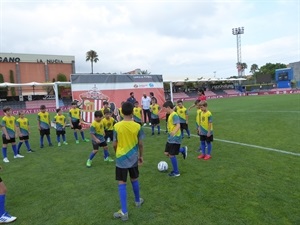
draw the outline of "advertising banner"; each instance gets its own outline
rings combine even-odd
[[[94,111],[102,109],[104,100],[105,101],[109,102],[110,109],[113,111],[114,116],[118,118],[119,114],[118,108],[121,108],[121,102],[125,102],[130,97],[130,93],[133,92],[136,100],[141,104],[141,99],[144,92],[148,97],[150,92],[153,92],[156,99],[161,107],[165,100],[162,75],[134,75],[122,74],[118,75],[104,74],[71,74],[71,82],[72,96],[73,100],[78,101],[78,104],[82,110],[82,119],[86,124],[90,124],[94,119]]]

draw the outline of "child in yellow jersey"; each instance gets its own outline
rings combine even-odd
[[[142,140],[144,135],[141,125],[138,124],[132,120],[133,112],[133,104],[130,102],[125,102],[122,106],[122,111],[124,115],[124,120],[115,124],[114,127],[114,140],[113,144],[116,154],[116,179],[118,182],[118,188],[121,206],[121,209],[113,214],[114,218],[120,219],[124,221],[128,220],[127,199],[127,189],[126,191],[127,178],[129,172],[130,179],[134,194],[135,198],[135,203],[136,207],[140,207],[144,201],[140,196],[139,182],[138,180],[139,174],[138,165],[141,165],[143,162],[143,144]]]
[[[81,112],[77,105],[77,104],[74,100],[71,105],[71,109],[69,110],[69,114],[71,122],[71,129],[74,129],[74,135],[76,143],[77,145],[79,142],[77,132],[78,130],[80,133],[83,141],[88,142],[89,142],[89,139],[86,139],[84,135],[84,131],[82,130],[81,121]]]
[[[104,112],[104,117],[102,121],[103,121],[105,134],[105,139],[107,143],[113,140],[113,127],[116,122],[114,118],[111,116],[111,112],[107,109],[105,109]]]
[[[178,115],[180,120],[180,125],[181,135],[183,139],[184,137],[184,129],[187,132],[188,136],[189,139],[190,137],[190,132],[188,126],[188,118],[189,118],[188,114],[188,110],[184,107],[182,99],[177,101],[177,106],[175,107],[175,111]]]
[[[109,112],[113,112],[112,111],[109,106],[109,103],[106,101],[103,102],[103,107],[101,109],[102,114],[104,115],[104,110],[109,110]]]
[[[178,115],[174,110],[174,106],[172,102],[170,101],[166,101],[163,105],[169,115],[167,123],[168,123],[167,128],[168,126],[168,137],[167,142],[165,148],[164,154],[169,157],[172,164],[173,169],[170,174],[168,175],[172,177],[176,177],[180,176],[176,155],[180,152],[185,160],[187,157],[187,150],[188,150],[187,146],[183,147],[180,147],[182,140],[180,129],[180,120]]]
[[[117,110],[119,111],[119,115],[118,119],[117,117],[118,121],[122,121],[124,118],[124,114],[122,112],[122,106],[124,103],[124,101],[121,102],[121,107]]]
[[[137,123],[141,125],[142,125],[142,109],[143,108],[139,107],[139,103],[137,100],[134,104],[133,115],[133,120]]]
[[[53,146],[52,141],[51,143],[50,132],[50,117],[48,112],[46,112],[46,107],[45,105],[41,105],[40,108],[40,112],[39,112],[37,117],[38,123],[38,128],[40,132],[40,148],[43,148],[44,146],[44,137],[46,134],[46,136],[49,146]]]
[[[66,143],[65,131],[66,121],[66,117],[62,114],[62,110],[60,108],[56,109],[57,114],[58,115],[54,116],[53,122],[55,123],[56,133],[58,145],[59,148],[61,146],[60,137],[61,135],[62,137],[63,143],[64,145],[68,145],[67,141]]]
[[[3,111],[5,115],[2,119],[1,123],[2,131],[2,137],[3,143],[2,148],[3,158],[3,162],[8,163],[9,161],[7,157],[7,144],[11,143],[14,154],[14,158],[21,158],[25,157],[19,154],[18,154],[17,150],[16,141],[15,143],[16,134],[15,117],[11,115],[11,108],[9,107],[4,107]]]
[[[104,153],[104,161],[111,162],[115,161],[110,157],[107,144],[105,140],[105,134],[103,121],[103,115],[101,111],[95,111],[94,116],[94,120],[91,125],[90,128],[90,134],[91,134],[93,150],[90,155],[86,163],[87,168],[91,167],[93,158],[94,158],[97,153],[98,153],[99,147],[103,147]]]
[[[18,116],[19,114],[19,117],[16,122],[16,127],[17,129],[20,142],[18,144],[17,150],[18,154],[20,153],[20,149],[24,141],[27,148],[28,153],[34,152],[31,148],[28,140],[29,140],[30,129],[29,122],[27,118],[25,118],[25,114],[24,111],[19,111]]]
[[[199,104],[201,110],[201,114],[200,114],[198,131],[200,136],[201,145],[201,149],[202,153],[198,156],[198,160],[199,159],[209,160],[211,158],[211,154],[212,146],[211,142],[213,142],[213,131],[212,116],[211,112],[207,109],[207,105],[208,106],[206,101],[201,101]],[[207,155],[205,151],[206,150],[205,145],[205,144],[207,145]]]
[[[160,107],[157,103],[157,102],[156,98],[152,98],[151,102],[152,102],[151,106],[150,107],[151,117],[151,121],[152,135],[154,135],[154,127],[157,126],[158,134],[159,136],[160,132],[160,122],[159,115]]]

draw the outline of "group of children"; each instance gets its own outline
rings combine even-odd
[[[118,123],[112,116],[108,105],[101,110],[94,111],[94,120],[90,127],[90,131],[93,149],[86,163],[86,167],[91,167],[93,159],[101,146],[103,150],[104,161],[112,162],[114,161],[110,156],[107,142],[113,141],[113,147],[115,151],[116,168],[115,175],[118,182],[118,187],[121,209],[113,214],[114,218],[118,218],[122,220],[128,220],[127,199],[126,185],[128,172],[130,177],[135,199],[135,206],[140,207],[145,200],[139,196],[139,173],[138,166],[143,163],[143,142],[144,134],[141,121],[142,111],[137,101],[133,106],[131,102],[123,102],[120,111],[121,118]],[[164,153],[170,160],[172,167],[172,171],[168,174],[171,178],[180,176],[176,155],[182,154],[184,160],[187,158],[188,150],[187,146],[181,147],[182,140],[184,136],[183,132],[186,131],[189,139],[191,135],[188,126],[188,110],[183,106],[183,102],[179,99],[176,106],[170,101],[166,101],[163,106],[168,116],[166,120],[167,130],[168,135]],[[19,117],[16,122],[9,107],[3,109],[5,115],[1,121],[3,145],[2,150],[5,163],[10,161],[7,158],[7,144],[11,142],[14,153],[14,158],[21,158],[25,156],[19,155],[19,150],[24,141],[28,152],[33,152],[28,141],[30,132],[28,119],[24,118],[24,112],[19,112]],[[197,107],[196,122],[197,132],[200,137],[201,154],[197,158],[207,160],[211,158],[211,143],[213,139],[212,114],[207,108],[207,102],[198,100],[194,103]],[[50,117],[44,105],[42,105],[38,114],[38,128],[40,132],[40,147],[43,148],[44,144],[43,139],[46,134],[49,146],[53,146],[50,136]],[[79,130],[83,141],[90,141],[84,137],[81,125],[80,115],[80,111],[76,103],[72,103],[72,107],[69,112],[71,124],[76,142],[79,143],[77,133]],[[57,114],[52,121],[55,123],[58,146],[61,146],[60,135],[62,138],[62,144],[67,145],[65,134],[66,118],[62,113],[62,109],[57,109]],[[159,115],[160,107],[157,103],[156,99],[153,99],[150,109],[151,113],[151,134],[154,135],[154,127],[157,126],[157,133],[160,134],[160,126]],[[12,222],[16,217],[11,216],[1,208],[4,204],[5,200],[2,188],[4,184],[0,178],[0,214],[3,210],[2,220]],[[16,146],[16,133],[20,139],[18,146]]]

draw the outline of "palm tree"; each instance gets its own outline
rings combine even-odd
[[[258,65],[256,64],[252,64],[250,69],[250,73],[254,74],[258,69],[259,71]]]
[[[247,70],[247,65],[248,64],[239,62],[235,65],[237,65],[237,68],[239,72],[240,76],[242,76],[245,70],[246,68]]]
[[[257,77],[257,73],[255,72],[259,70],[259,68],[257,64],[252,64],[250,69],[250,73],[252,73],[252,77],[253,77],[255,83],[256,83]]]
[[[152,73],[147,71],[147,70],[143,70],[142,69],[141,74],[145,74],[150,75]]]
[[[91,73],[93,74],[93,63],[99,61],[98,55],[96,51],[92,50],[91,50],[87,52],[86,55],[86,61],[90,61],[91,63],[91,71],[92,71]]]

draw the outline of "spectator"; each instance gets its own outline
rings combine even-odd
[[[144,123],[143,125],[145,126],[147,122],[147,117],[148,119],[149,125],[151,125],[150,120],[151,122],[151,114],[150,110],[151,98],[144,93],[142,98],[141,100],[141,104],[143,112]]]
[[[136,101],[136,100],[134,96],[134,92],[130,92],[130,96],[127,100],[127,102],[133,103],[131,104],[134,105],[134,104]]]

